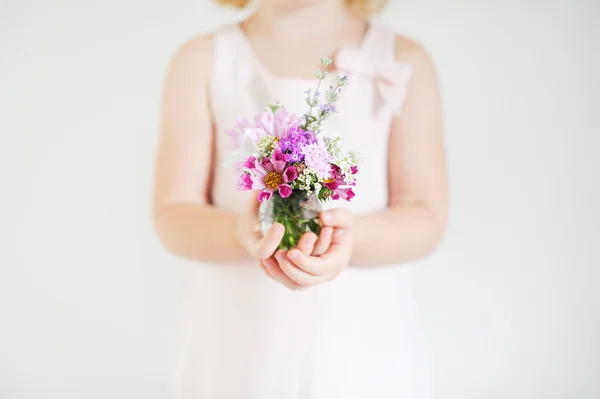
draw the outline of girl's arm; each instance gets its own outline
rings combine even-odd
[[[213,162],[213,144],[212,125],[208,102],[208,92],[212,61],[212,37],[208,36],[190,41],[177,52],[169,68],[164,89],[161,113],[161,128],[156,167],[153,206],[153,220],[160,240],[169,251],[179,256],[203,261],[220,262],[235,262],[248,260],[252,257],[263,258],[271,256],[281,238],[275,225],[263,240],[252,230],[256,224],[254,204],[256,200],[250,202],[247,211],[240,216],[212,207],[209,202],[211,169]]]
[[[378,213],[355,217],[354,232],[354,243],[351,264],[382,264],[406,262],[429,254],[436,246],[443,234],[447,216],[447,193],[446,172],[439,89],[434,67],[425,50],[419,45],[404,38],[398,37],[397,42],[397,60],[413,64],[413,74],[409,84],[406,101],[401,115],[393,121],[390,138],[388,167],[389,205],[386,210]]]

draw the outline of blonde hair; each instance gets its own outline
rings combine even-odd
[[[371,15],[380,11],[385,7],[387,0],[345,0],[346,5],[352,10],[352,12],[358,16],[365,18],[369,17]],[[250,0],[215,0],[217,4],[237,8],[243,8],[247,6],[250,2]]]

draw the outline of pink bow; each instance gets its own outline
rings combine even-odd
[[[382,61],[370,59],[366,53],[357,48],[349,47],[345,47],[340,49],[336,56],[336,66],[339,70],[365,77],[374,80],[379,95],[381,99],[390,106],[394,113],[399,113],[405,100],[408,82],[412,74],[412,67],[410,64],[397,62],[390,60],[386,60]]]

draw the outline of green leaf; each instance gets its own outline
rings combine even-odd
[[[272,112],[276,112],[279,108],[283,108],[283,106],[277,103],[278,104],[269,104],[266,106],[272,110]]]

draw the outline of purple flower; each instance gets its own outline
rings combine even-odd
[[[293,153],[291,154],[286,154],[287,156],[287,161],[291,163],[294,163],[302,161],[303,155],[298,153]]]
[[[305,145],[312,144],[316,144],[317,142],[318,141],[314,131],[310,130],[308,131],[301,131],[303,132],[303,136],[306,141]]]
[[[320,106],[321,110],[326,113],[336,113],[337,111],[336,105],[332,103],[330,104],[324,104]]]
[[[287,162],[299,162],[303,160],[304,156],[302,152],[302,148],[308,144],[308,136],[306,132],[296,127],[289,129],[287,136],[279,141],[279,150],[287,152]]]
[[[291,136],[289,132],[288,135],[288,136],[280,141],[279,143],[279,147],[281,151],[292,151],[292,145],[293,141]]]

